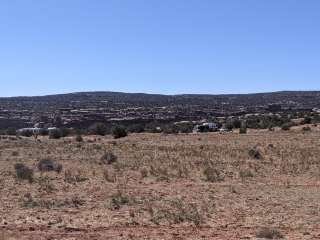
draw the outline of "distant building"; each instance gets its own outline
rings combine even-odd
[[[200,124],[199,124],[194,127],[193,132],[214,132],[218,130],[218,125],[215,123],[209,122],[205,122]]]
[[[36,128],[24,128],[17,130],[17,133],[20,134],[24,134],[30,132],[33,134],[40,134],[40,133],[43,129],[44,128],[40,128],[34,127]]]

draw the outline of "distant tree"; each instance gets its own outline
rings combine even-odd
[[[83,139],[81,135],[77,135],[75,140],[78,142],[83,142]]]
[[[53,123],[55,127],[61,127],[63,123],[62,124],[62,119],[60,115],[56,115],[53,120]]]
[[[227,121],[225,125],[225,128],[229,130],[232,130],[233,128],[233,123],[231,121]]]
[[[302,122],[302,124],[311,124],[312,120],[312,118],[308,116],[307,117],[306,116]]]
[[[233,123],[233,128],[237,128],[235,129],[241,128],[241,126],[242,122],[238,119],[234,119],[236,120],[233,120],[232,125]]]
[[[291,127],[294,126],[294,123],[290,122],[286,122],[288,123],[284,123],[281,127],[281,128],[283,131],[287,131],[290,130]]]
[[[41,136],[47,136],[49,133],[50,132],[46,129],[41,129],[39,133]]]
[[[194,124],[192,123],[184,123],[177,126],[179,132],[184,133],[192,133],[194,126]]]
[[[61,130],[57,129],[55,129],[50,131],[49,132],[49,139],[58,139],[62,137]]]
[[[156,121],[151,121],[153,122],[148,122],[150,123],[146,124],[145,129],[146,132],[157,133],[161,132],[162,131],[160,126],[162,125],[160,123]]]
[[[116,139],[120,138],[125,137],[127,136],[127,132],[124,127],[120,126],[117,126],[112,129],[112,134],[115,139]]]
[[[60,129],[61,137],[65,137],[71,134],[69,133],[71,132],[70,129],[66,128],[62,128]]]
[[[107,128],[105,124],[101,123],[97,123],[93,124],[89,129],[89,132],[92,134],[96,135],[100,135],[102,136],[106,135],[107,132]]]
[[[29,137],[33,136],[33,132],[30,130],[27,130],[23,131],[20,133],[22,135],[20,136]]]
[[[246,134],[247,133],[247,129],[246,122],[242,122],[240,125],[239,133],[242,134]]]
[[[127,128],[128,132],[133,133],[141,133],[145,131],[144,126],[141,124],[133,124],[131,125]]]
[[[168,124],[164,126],[163,129],[163,133],[168,134],[175,134],[179,133],[179,129],[176,125],[172,124]]]
[[[11,127],[7,129],[6,132],[7,135],[12,135],[13,136],[17,134],[16,131],[16,129]]]

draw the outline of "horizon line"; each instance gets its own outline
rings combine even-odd
[[[320,92],[320,90],[312,90],[308,89],[310,90],[282,90],[259,92],[260,91],[256,92],[234,93],[229,93],[231,92],[225,93],[176,93],[170,94],[166,93],[144,92],[139,92],[121,91],[99,90],[79,91],[75,91],[56,93],[51,93],[35,95],[20,95],[4,96],[0,96],[0,98],[22,98],[43,97],[54,96],[65,95],[76,94],[97,93],[108,93],[129,94],[139,94],[150,95],[171,96],[175,96],[194,95],[213,96],[234,95],[243,95],[264,94],[280,93],[291,92]]]

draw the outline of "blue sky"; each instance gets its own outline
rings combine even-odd
[[[85,0],[0,0],[0,96],[35,95],[81,91],[114,91],[174,94],[181,93],[208,93],[212,94],[262,92],[284,90],[320,90],[320,1],[315,0]]]

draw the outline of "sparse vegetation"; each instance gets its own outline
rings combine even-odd
[[[158,232],[153,235],[148,232],[149,228],[170,229],[173,225],[178,237],[186,237],[178,232],[182,229],[190,229],[190,238],[196,238],[200,234],[208,238],[214,235],[222,239],[245,235],[251,238],[262,236],[266,239],[276,239],[280,236],[271,231],[252,232],[237,226],[243,224],[242,216],[246,216],[246,224],[254,223],[261,226],[272,220],[274,225],[280,224],[278,214],[287,214],[285,218],[281,218],[281,226],[285,229],[298,221],[301,227],[285,233],[289,238],[300,237],[302,231],[309,231],[311,236],[315,233],[317,217],[316,211],[318,202],[317,188],[311,185],[318,181],[320,166],[316,160],[320,153],[318,131],[312,124],[312,131],[307,134],[302,134],[303,124],[288,132],[281,131],[277,128],[274,132],[250,130],[250,134],[240,135],[236,132],[224,135],[215,133],[183,134],[172,135],[143,133],[131,135],[122,141],[113,140],[110,136],[101,137],[86,136],[85,141],[79,142],[75,141],[76,137],[55,141],[39,136],[39,140],[22,138],[11,141],[8,136],[2,136],[0,142],[0,164],[3,170],[0,174],[0,187],[2,194],[0,210],[4,212],[5,221],[16,222],[26,212],[30,215],[30,219],[36,219],[34,226],[55,224],[59,226],[72,221],[74,228],[89,225],[95,227],[100,224],[109,229],[115,225],[123,227],[123,232],[134,231],[137,226],[157,240]],[[23,165],[17,169],[28,169],[32,172],[31,177],[12,172],[12,161]],[[218,231],[205,227],[220,223],[232,225],[232,231]],[[290,214],[297,202],[301,205],[309,208],[299,208],[299,214]],[[64,165],[60,170],[63,174],[55,174],[58,164]],[[10,215],[5,212],[10,205]],[[51,215],[50,219],[45,218],[44,214]],[[25,184],[30,180],[33,184]],[[28,223],[18,223],[24,226]],[[308,184],[308,188],[302,187]]]

